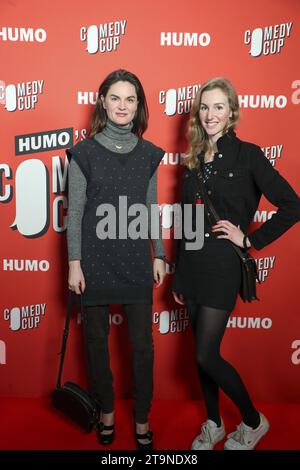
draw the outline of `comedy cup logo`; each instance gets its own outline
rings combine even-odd
[[[44,89],[44,80],[36,80],[14,84],[4,84],[6,83],[0,79],[0,104],[3,104],[5,109],[9,112],[20,111],[32,110],[36,108],[38,102],[39,96],[43,93]]]
[[[168,116],[173,116],[176,114],[186,114],[190,112],[193,101],[195,97],[200,86],[198,83],[193,85],[185,86],[177,88],[171,88],[167,90],[161,90],[159,93],[159,104],[164,105],[164,113]]]
[[[126,20],[112,22],[100,24],[98,25],[82,26],[80,30],[80,39],[82,42],[86,42],[86,51],[90,54],[103,53],[116,51],[118,49],[122,37],[125,36],[125,32],[127,24]]]
[[[286,39],[290,37],[293,23],[290,22],[261,27],[258,27],[253,30],[246,30],[244,34],[244,43],[250,46],[249,54],[253,57],[257,57],[270,55],[279,54],[282,50],[285,45]]]

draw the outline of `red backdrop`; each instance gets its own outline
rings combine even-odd
[[[0,318],[0,395],[5,396],[39,396],[49,393],[55,383],[67,292],[67,265],[65,232],[67,209],[66,185],[67,167],[65,149],[85,136],[99,84],[108,73],[118,68],[125,68],[137,74],[144,85],[150,110],[150,124],[145,137],[165,149],[166,153],[159,169],[159,196],[165,233],[172,224],[172,206],[179,201],[182,169],[180,157],[186,149],[185,126],[192,99],[199,85],[213,76],[225,76],[233,82],[240,96],[241,116],[238,134],[241,138],[259,144],[273,164],[300,194],[298,145],[300,89],[299,65],[300,9],[298,0],[255,0],[246,4],[237,0],[212,2],[191,0],[176,4],[172,1],[150,2],[144,0],[123,2],[119,0],[106,4],[93,0],[83,2],[57,1],[42,3],[36,0],[14,1],[2,0],[1,5],[0,46],[1,55],[0,102],[1,131],[0,138],[0,191],[1,225],[0,263],[1,283]],[[299,400],[300,328],[298,291],[299,227],[294,227],[282,238],[259,252],[255,252],[262,283],[258,290],[261,301],[246,306],[239,300],[231,317],[222,351],[241,371],[255,398],[267,401],[295,402]],[[191,337],[185,310],[174,304],[170,292],[171,272],[165,285],[154,293],[153,324],[155,344],[155,397],[160,398],[192,398],[199,394]],[[115,305],[112,309],[111,348],[117,395],[125,397],[130,393],[130,355],[122,309]],[[65,377],[85,382],[83,351],[79,316],[73,316]],[[253,224],[261,223],[275,209],[263,198]],[[165,240],[167,257],[174,258],[175,250],[173,240]]]

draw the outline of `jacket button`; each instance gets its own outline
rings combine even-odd
[[[216,175],[217,173],[217,171],[214,171],[213,174]]]
[[[223,156],[224,155],[220,153],[219,155],[218,153],[218,158],[222,158]]]
[[[231,171],[229,174],[229,177],[233,177],[233,173]]]
[[[208,195],[211,195],[213,193],[211,192],[213,191],[209,190],[207,191]]]
[[[211,235],[209,233],[205,233],[205,237],[207,238]]]

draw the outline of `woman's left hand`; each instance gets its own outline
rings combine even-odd
[[[236,226],[229,221],[227,220],[220,220],[213,226],[212,227],[212,232],[223,232],[223,234],[218,236],[217,237],[217,238],[222,239],[227,239],[234,243],[236,245],[242,248],[243,248],[243,244],[244,234],[240,229],[239,226]]]
[[[156,258],[154,259],[153,270],[153,274],[156,285],[156,287],[159,287],[163,283],[166,273],[165,263],[162,259]]]

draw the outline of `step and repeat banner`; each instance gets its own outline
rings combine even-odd
[[[150,113],[150,122],[145,137],[166,150],[158,172],[158,200],[160,205],[167,258],[175,260],[176,247],[172,236],[175,205],[180,201],[183,156],[186,149],[186,126],[192,102],[201,83],[215,76],[223,76],[232,81],[238,91],[241,108],[241,118],[237,131],[239,138],[259,144],[272,164],[300,194],[299,117],[300,104],[299,39],[300,4],[298,0],[270,0],[246,2],[236,0],[209,2],[202,0],[171,1],[119,0],[104,4],[96,0],[73,1],[1,0],[0,39],[1,68],[0,79],[0,201],[1,219],[0,268],[1,282],[0,317],[0,396],[40,396],[48,394],[55,385],[66,309],[68,264],[66,246],[68,165],[65,150],[86,137],[99,85],[109,72],[123,67],[139,76],[146,92]],[[241,372],[253,396],[262,401],[297,402],[300,396],[299,368],[300,364],[299,265],[300,254],[299,226],[295,226],[281,238],[261,251],[253,251],[261,282],[258,288],[259,301],[247,306],[239,299],[229,321],[221,352]],[[172,273],[169,268],[165,285],[154,290],[153,325],[155,348],[155,397],[162,399],[197,398],[200,392],[194,360],[193,341],[185,308],[175,304],[170,291]],[[128,397],[131,392],[130,350],[123,312],[121,306],[112,306],[110,345],[117,397]],[[74,311],[63,379],[86,382],[80,311]],[[276,208],[263,198],[253,220],[253,229],[272,216]]]

